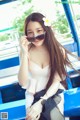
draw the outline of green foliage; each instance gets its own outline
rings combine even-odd
[[[5,35],[0,35],[0,42],[3,41],[4,41],[9,39],[9,35],[7,34],[3,34]]]
[[[76,14],[76,19],[80,19],[80,14],[78,14],[77,16]]]
[[[31,7],[30,9],[25,12],[24,12],[22,16],[15,19],[13,23],[13,25],[17,30],[19,33],[23,33],[24,29],[24,22],[26,17],[31,13],[33,8]]]
[[[26,2],[31,3],[32,0],[26,0],[28,1],[24,0],[23,0],[22,4],[25,4]]]
[[[62,34],[69,32],[69,28],[67,20],[65,15],[61,15],[58,11],[57,13],[57,18],[56,22],[53,23],[54,29],[55,27],[57,31]]]
[[[14,19],[13,24],[13,25],[17,30],[19,34],[22,33],[23,33],[24,29],[24,22],[26,17],[31,13],[32,13],[33,9],[33,6],[27,10],[25,10],[27,11],[23,13],[21,17],[18,17]],[[20,6],[24,6],[26,4],[31,3],[32,0],[29,0],[25,1],[27,0],[23,0],[20,2]]]
[[[20,4],[25,5],[23,4],[30,3],[32,2],[32,0],[20,0],[22,1],[18,0],[16,0],[20,2]]]
[[[19,34],[23,33],[24,29],[23,31],[24,27],[24,22],[26,17],[31,13],[32,13],[33,9],[33,7],[29,8],[26,12],[23,13],[21,17],[18,17],[14,19],[12,26],[15,28],[17,29],[15,30],[17,30]],[[20,0],[22,1],[18,0],[16,1],[20,1],[19,2],[17,6],[19,9],[21,7],[22,9],[22,6],[25,7],[23,6],[29,3],[31,3],[32,0]],[[4,41],[9,39],[9,38],[13,36],[10,34],[4,33],[6,34],[0,35],[0,41]],[[14,9],[16,9],[15,6]],[[6,31],[7,31],[7,30],[6,29]]]

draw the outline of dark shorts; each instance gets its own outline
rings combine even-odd
[[[61,100],[61,98],[58,94],[63,92],[63,90],[59,89],[56,94],[51,97],[48,99],[47,98],[47,102],[46,100],[43,106],[43,108],[40,119],[38,120],[64,120],[64,116],[62,115],[57,107],[58,103],[59,104]],[[41,96],[43,96],[46,92],[46,90],[43,90],[39,92],[34,95],[34,99],[33,104],[39,100]]]

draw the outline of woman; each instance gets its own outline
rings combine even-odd
[[[21,51],[21,59],[19,73],[18,75],[19,83],[22,87],[26,89],[26,104],[28,99],[29,101],[31,103],[26,105],[27,113],[27,120],[64,120],[63,111],[61,111],[63,107],[60,106],[63,104],[63,100],[61,96],[63,91],[66,89],[65,82],[65,80],[67,76],[66,69],[66,65],[72,66],[67,56],[67,52],[56,39],[52,30],[50,24],[47,24],[48,21],[46,19],[42,14],[38,13],[33,13],[27,17],[25,21],[25,36],[22,36],[21,39],[20,43]]]

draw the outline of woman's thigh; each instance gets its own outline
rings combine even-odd
[[[52,109],[50,113],[51,120],[65,120],[64,116],[63,116],[57,107],[56,107]]]

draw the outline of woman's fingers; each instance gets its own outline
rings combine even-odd
[[[24,44],[28,45],[29,42],[28,41],[26,38],[26,36],[22,36],[21,35],[20,44]]]
[[[20,46],[22,53],[27,53],[28,55],[28,45],[29,43],[27,39],[26,40],[26,36],[21,36],[21,39],[19,45],[20,43]]]
[[[40,114],[36,116],[29,116],[25,119],[28,120],[39,120],[40,116]]]
[[[34,112],[30,112],[28,115],[27,113],[27,120],[38,120],[40,118],[40,114],[36,113],[38,112],[32,111]]]

